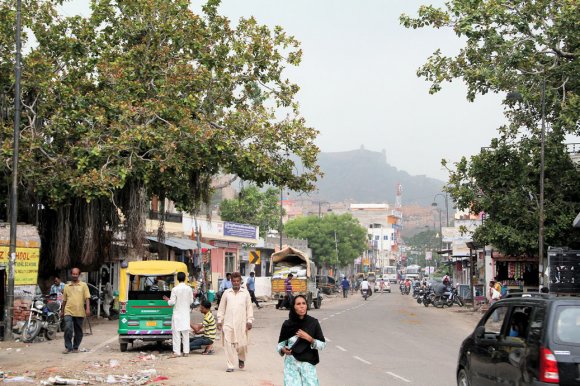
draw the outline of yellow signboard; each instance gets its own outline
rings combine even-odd
[[[14,281],[15,279],[15,285],[36,285],[37,281],[39,261],[39,248],[29,248],[17,247],[16,251],[15,272]],[[0,264],[4,264],[7,268],[9,265],[9,247],[5,246],[0,246]]]

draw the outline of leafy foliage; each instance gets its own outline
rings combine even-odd
[[[329,214],[322,217],[312,216],[301,217],[288,221],[285,225],[285,231],[288,236],[308,240],[308,244],[312,251],[314,260],[318,263],[323,264],[338,264],[338,266],[344,266],[352,263],[367,247],[367,232],[353,216],[347,213],[341,215]]]
[[[486,221],[474,232],[474,239],[477,243],[490,244],[509,254],[519,254],[536,255],[538,248],[539,201],[538,192],[538,184],[540,172],[539,145],[536,137],[513,142],[494,140],[491,147],[474,156],[469,161],[464,157],[450,173],[449,190],[460,208],[468,208],[475,213],[486,212]],[[580,247],[580,232],[572,227],[573,219],[580,210],[580,174],[567,152],[561,140],[553,134],[548,137],[545,156],[545,245]]]
[[[430,93],[440,91],[443,82],[462,79],[467,87],[467,99],[474,100],[477,94],[505,92],[507,96],[503,102],[509,125],[499,128],[499,137],[491,141],[491,145],[470,159],[464,158],[453,166],[448,166],[446,160],[441,161],[450,170],[449,190],[459,209],[467,209],[474,213],[486,212],[486,222],[475,231],[474,241],[493,245],[506,253],[534,255],[538,249],[540,157],[541,120],[544,116],[548,130],[545,155],[545,244],[557,246],[577,246],[580,239],[580,232],[571,228],[573,218],[580,210],[580,199],[578,192],[580,177],[578,170],[572,162],[563,143],[567,134],[580,134],[579,62],[580,48],[580,9],[577,0],[451,0],[444,9],[427,6],[420,7],[417,18],[401,15],[401,23],[408,28],[450,28],[466,42],[456,57],[447,57],[438,49],[418,71],[418,75],[431,82]]]
[[[415,264],[426,267],[425,252],[430,250],[433,251],[439,249],[439,240],[437,236],[437,231],[431,229],[427,229],[405,239],[405,244],[409,250],[407,260],[407,265],[411,264]],[[437,255],[434,252],[433,255]],[[432,257],[436,259],[436,256]]]
[[[138,0],[127,2],[92,0],[90,17],[61,17],[55,10],[61,0],[27,0],[24,5],[24,25],[39,42],[24,57],[22,84],[23,103],[20,162],[20,186],[30,194],[31,201],[52,210],[70,205],[79,199],[88,202],[103,199],[115,207],[114,195],[133,181],[148,195],[172,199],[180,209],[198,211],[201,203],[209,201],[211,177],[219,173],[230,173],[257,184],[282,185],[296,191],[311,191],[320,172],[316,162],[318,149],[313,143],[318,131],[306,126],[294,99],[299,87],[283,77],[285,67],[299,65],[301,57],[299,42],[279,27],[271,29],[261,25],[253,18],[240,19],[236,26],[218,13],[219,1],[209,0],[200,15],[192,13],[186,0]],[[7,176],[11,147],[13,110],[10,92],[14,79],[1,70],[0,89],[3,112],[1,116],[3,172]],[[14,1],[0,2],[0,43],[0,69],[13,68],[10,46],[14,47],[13,32]],[[115,216],[118,208],[128,218],[133,208],[120,206],[112,209]],[[299,159],[303,169],[298,174],[293,159]]]
[[[222,220],[248,224],[259,226],[260,232],[260,237],[265,237],[269,230],[278,229],[280,221],[281,209],[279,204],[278,191],[273,188],[269,188],[262,193],[256,186],[250,186],[242,189],[238,199],[223,200],[220,204],[220,215]],[[282,215],[285,213],[282,207]]]
[[[438,49],[416,73],[431,83],[430,93],[440,91],[443,82],[462,79],[467,87],[467,99],[474,100],[477,94],[485,94],[489,92],[518,92],[523,97],[518,100],[506,99],[504,103],[511,121],[509,133],[522,128],[533,129],[541,116],[541,84],[546,81],[546,114],[549,122],[555,130],[578,134],[580,129],[578,122],[580,103],[578,94],[580,66],[578,59],[580,52],[580,7],[576,0],[454,0],[446,3],[446,9],[424,6],[420,7],[417,18],[401,15],[401,23],[408,28],[418,28],[429,26],[436,28],[450,28],[467,42],[456,57],[447,57]]]

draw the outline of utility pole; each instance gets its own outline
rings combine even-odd
[[[17,230],[18,198],[18,183],[17,185],[18,173],[19,141],[21,104],[20,97],[21,69],[21,0],[17,0],[16,25],[16,33],[15,37],[16,43],[15,76],[15,89],[14,106],[15,110],[14,121],[13,156],[11,196],[10,207],[10,242],[9,251],[8,282],[6,296],[4,322],[4,341],[12,340],[12,321],[14,302],[14,288],[16,252]]]
[[[540,185],[539,208],[539,255],[540,279],[539,277],[540,288],[544,286],[544,273],[546,268],[544,258],[544,190],[545,168],[545,88],[546,84],[545,75],[544,76],[542,85],[541,102],[542,115],[541,120],[541,142],[540,165]]]
[[[283,187],[280,187],[280,213],[279,232],[279,247],[281,251],[282,249],[282,245],[283,241],[282,237],[283,221]]]

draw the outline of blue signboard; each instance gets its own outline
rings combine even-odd
[[[235,237],[250,239],[256,239],[256,233],[257,227],[250,225],[246,224],[242,224],[230,222],[224,222],[224,236],[228,236]]]

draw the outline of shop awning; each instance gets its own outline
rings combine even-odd
[[[182,250],[198,250],[198,245],[197,241],[185,238],[171,237],[165,237],[162,243],[170,247]],[[214,246],[201,242],[202,253],[215,248]],[[151,241],[159,243],[158,238],[154,236],[147,236],[146,238]]]

